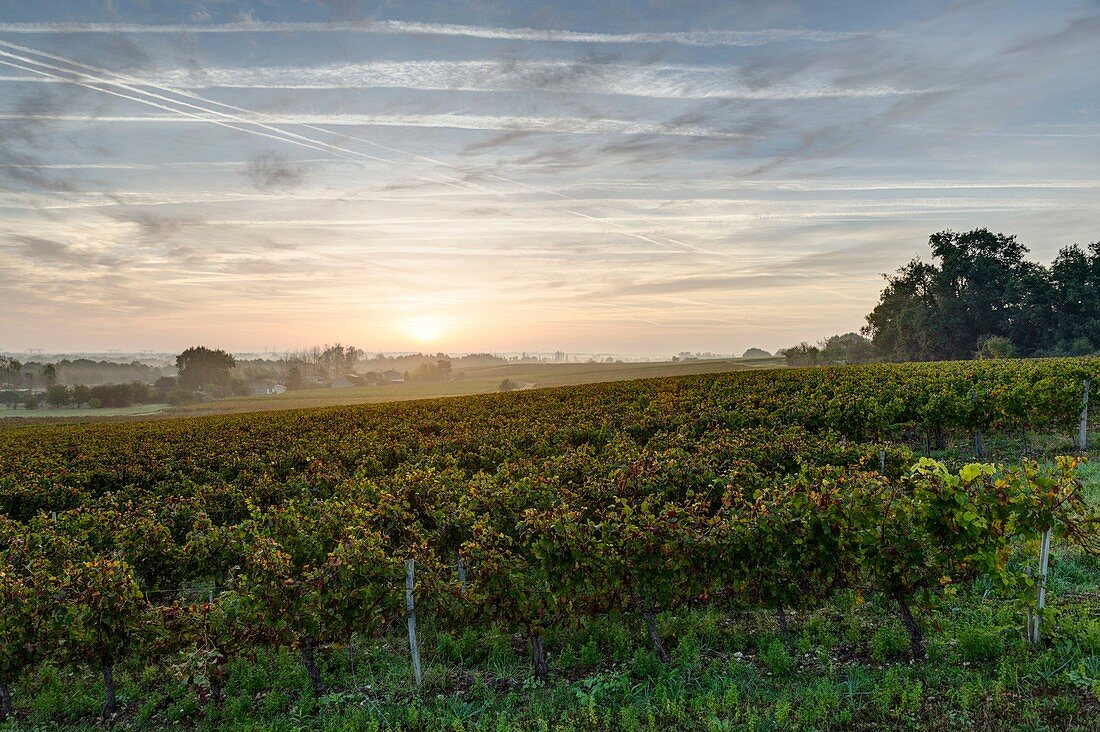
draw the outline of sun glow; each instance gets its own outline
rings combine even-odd
[[[431,315],[421,315],[407,322],[405,328],[406,332],[413,338],[417,340],[426,342],[436,340],[441,336],[445,329],[445,324],[443,320],[437,316]]]

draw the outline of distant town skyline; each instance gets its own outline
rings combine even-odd
[[[271,344],[351,343],[376,351],[674,353],[778,348],[859,329],[889,273],[926,250],[932,232],[983,227],[1017,235],[1038,262],[1050,262],[1062,246],[1100,240],[1100,9],[1095,2],[766,3],[712,2],[319,3],[7,0],[0,20],[0,351],[179,351],[196,343],[249,352]]]

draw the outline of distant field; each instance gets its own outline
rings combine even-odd
[[[658,362],[603,364],[509,364],[484,367],[457,369],[452,380],[340,389],[309,389],[282,394],[233,398],[180,407],[171,407],[165,404],[141,405],[127,408],[15,410],[0,408],[0,427],[33,424],[80,422],[110,422],[169,417],[238,413],[415,400],[496,392],[505,378],[523,388],[552,387],[669,376],[714,373],[756,369],[785,367],[784,358],[747,360],[723,359],[682,362]]]
[[[496,392],[505,378],[522,387],[530,388],[549,387],[670,376],[713,373],[784,366],[783,359],[746,360],[734,359],[676,362],[597,364],[512,364],[456,370],[453,380],[341,389],[317,389],[289,392],[281,395],[238,398],[168,409],[164,414],[181,415],[220,414],[400,401]]]
[[[93,418],[106,417],[135,416],[155,414],[167,409],[169,404],[144,404],[121,408],[40,408],[35,410],[0,408],[0,419],[36,420],[41,419]]]

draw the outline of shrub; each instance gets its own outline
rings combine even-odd
[[[982,359],[1001,359],[1012,358],[1017,355],[1015,346],[1010,339],[1002,336],[989,335],[978,340],[978,345],[977,358]]]
[[[870,640],[870,653],[875,660],[882,663],[901,657],[909,648],[910,644],[908,636],[903,629],[894,624],[887,624],[875,631]]]
[[[590,667],[600,666],[604,659],[603,654],[597,645],[594,638],[590,638],[580,649],[580,660],[583,665]]]
[[[639,647],[635,651],[631,665],[631,671],[633,676],[644,679],[651,678],[657,678],[663,674],[665,667],[658,658],[655,652],[648,648]]]
[[[459,643],[450,633],[442,632],[436,637],[436,650],[442,660],[448,663],[457,665],[462,663],[463,659],[463,654]]]
[[[773,674],[777,676],[783,676],[789,673],[793,668],[794,662],[792,657],[780,640],[773,640],[764,649],[761,655],[761,659],[767,669]]]
[[[973,662],[995,660],[1004,652],[1004,642],[999,632],[995,630],[976,626],[962,627],[957,636],[959,654],[963,660]]]
[[[193,392],[180,388],[174,388],[167,394],[167,402],[174,406],[190,404],[198,401],[199,396]]]

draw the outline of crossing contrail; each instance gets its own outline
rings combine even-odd
[[[0,40],[0,48],[14,49],[17,53],[0,49],[0,64],[70,83],[221,127],[280,141],[342,157],[346,156],[397,165],[397,161],[337,145],[286,130],[240,114],[256,115],[253,110],[212,100],[191,92],[152,83],[134,76],[71,60],[58,55]],[[570,215],[603,223],[621,234],[657,246],[674,245],[697,254],[725,257],[722,253],[707,250],[671,237],[662,236],[663,241],[632,231],[623,223],[565,208]],[[438,159],[399,149],[356,136],[343,136],[352,140],[460,171],[459,166]],[[454,181],[416,174],[413,178],[440,185],[501,195],[499,191],[468,181]],[[582,204],[580,199],[496,174],[489,173],[486,177]],[[304,124],[304,128],[331,135],[338,134],[319,126]],[[137,87],[144,87],[191,100],[185,101]],[[179,105],[217,118],[176,108],[168,105]],[[27,54],[49,59],[55,63],[28,58]],[[128,92],[123,93],[102,87],[113,87]],[[225,112],[211,107],[220,107],[231,111]]]

